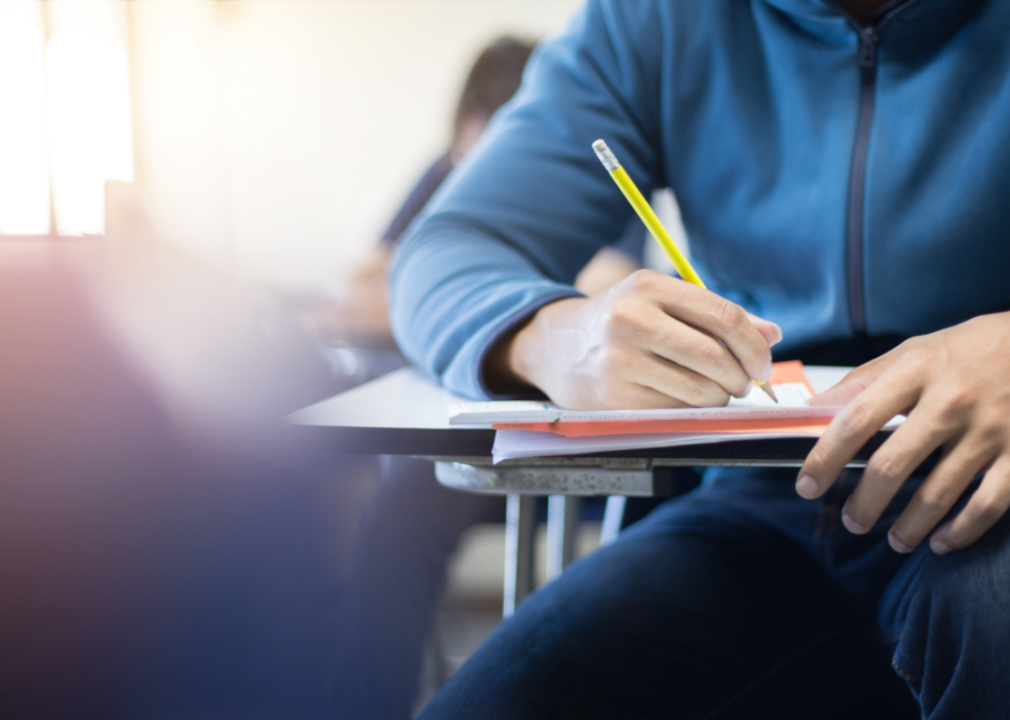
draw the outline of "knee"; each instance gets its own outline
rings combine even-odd
[[[921,562],[918,594],[927,606],[944,613],[950,613],[962,622],[981,621],[991,630],[1010,629],[1010,580],[1010,515],[972,546],[948,555],[938,555],[923,547]]]
[[[974,546],[945,556],[935,555],[927,546],[917,550],[904,570],[905,581],[898,590],[896,617],[900,631],[900,639],[894,655],[894,667],[909,683],[925,709],[938,707],[945,695],[957,696],[961,686],[975,686],[978,678],[1005,674],[1008,669],[1005,648],[1010,646],[1010,518],[1005,518]]]

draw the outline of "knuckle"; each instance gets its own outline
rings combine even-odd
[[[917,342],[906,341],[898,347],[902,352],[899,361],[902,366],[907,370],[917,374],[926,372],[933,368],[935,363],[934,353],[929,347]]]
[[[706,367],[721,370],[725,364],[725,352],[722,346],[713,340],[706,337],[696,346],[695,353],[698,360]]]
[[[641,317],[634,303],[625,301],[618,301],[607,311],[605,322],[606,326],[610,332],[619,334],[641,330],[642,324]]]
[[[904,480],[907,475],[905,463],[898,457],[891,453],[882,454],[878,451],[871,459],[865,471],[873,476],[878,478],[889,485],[899,483]]]
[[[985,523],[993,523],[1003,516],[1006,510],[1004,503],[992,493],[985,493],[980,495],[981,491],[977,491],[973,499],[972,503],[974,507],[976,517]]]
[[[629,288],[636,290],[648,290],[654,287],[656,283],[655,272],[647,269],[641,269],[632,273],[625,281]]]
[[[1006,421],[1002,418],[983,418],[976,423],[973,429],[973,434],[979,446],[983,448],[989,448],[1001,446],[1005,443],[1007,434]]]
[[[868,425],[871,419],[871,413],[869,408],[863,403],[856,400],[845,407],[836,417],[838,428],[844,440],[850,440],[860,435],[864,432],[864,428]]]
[[[924,513],[931,517],[935,517],[945,515],[949,506],[949,493],[943,490],[935,489],[923,488],[919,501],[919,506]]]
[[[687,401],[692,405],[699,407],[703,407],[722,406],[728,403],[729,397],[727,393],[712,383],[701,383],[692,386],[689,390]]]
[[[937,403],[937,415],[942,422],[951,424],[959,422],[964,416],[967,410],[974,404],[978,394],[973,383],[953,378],[945,383],[943,394]]]
[[[729,331],[737,330],[746,320],[746,316],[742,308],[731,301],[720,298],[714,302],[713,313],[719,326],[724,330]]]

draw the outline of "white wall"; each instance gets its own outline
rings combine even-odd
[[[359,263],[421,171],[447,146],[456,98],[471,63],[485,43],[505,32],[534,39],[563,28],[582,0],[176,0],[130,4],[137,110],[138,182],[157,234],[203,256],[226,260],[253,278],[295,287],[312,287],[346,275]]]

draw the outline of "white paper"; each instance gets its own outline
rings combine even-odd
[[[772,386],[780,403],[775,403],[762,391],[755,386],[746,398],[732,398],[727,406],[714,408],[670,408],[635,410],[582,411],[565,410],[550,402],[538,401],[507,401],[462,403],[450,405],[450,426],[481,424],[541,422],[585,422],[651,420],[754,419],[832,417],[841,409],[837,407],[810,407],[807,403],[811,396],[809,389],[802,383],[784,383]]]
[[[503,460],[537,457],[577,455],[635,449],[648,449],[749,440],[817,437],[816,433],[791,432],[718,433],[654,433],[568,437],[554,433],[519,430],[498,430],[496,434],[492,454],[495,465]],[[905,417],[900,415],[891,419],[882,429],[886,431],[894,430],[904,422]]]

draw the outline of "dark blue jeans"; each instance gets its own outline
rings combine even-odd
[[[1010,718],[1010,524],[1005,519],[970,549],[940,557],[924,545],[906,557],[890,550],[885,534],[917,485],[911,481],[871,533],[858,537],[843,530],[838,515],[859,474],[848,471],[820,502],[803,501],[794,493],[795,470],[709,470],[700,489],[664,504],[610,546],[570,566],[560,579],[537,591],[495,633],[429,704],[421,719],[452,718],[750,718],[876,718]]]

